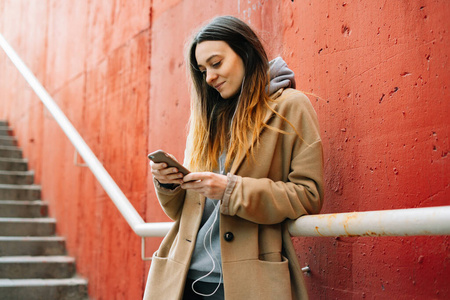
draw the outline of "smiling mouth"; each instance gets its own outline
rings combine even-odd
[[[213,87],[217,90],[221,89],[219,88],[222,87],[225,82],[221,82],[223,83],[218,84],[215,86]]]

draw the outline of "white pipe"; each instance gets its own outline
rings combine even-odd
[[[442,206],[438,207],[417,208],[360,212],[344,213],[313,215],[306,215],[292,221],[288,221],[288,226],[289,232],[293,236],[332,237],[343,236],[349,237],[362,236],[408,236],[431,235],[450,235],[450,206]],[[165,236],[173,225],[173,222],[162,222],[160,223],[145,223],[136,227],[135,232],[142,237],[161,237]]]
[[[29,84],[51,114],[77,150],[78,152],[109,196],[122,214],[130,226],[134,229],[138,225],[144,223],[143,220],[117,185],[91,150],[68,119],[60,109],[49,94],[8,43],[0,33],[0,45],[13,63]]]
[[[134,230],[139,236],[144,237],[164,237],[169,231],[173,225],[175,223],[171,222],[153,222],[151,223],[144,223],[136,226]]]
[[[289,223],[289,232],[294,236],[313,236],[317,237],[324,236],[330,237],[343,236],[349,237],[358,236],[408,236],[431,235],[450,235],[450,206],[418,208],[376,211],[330,214],[316,215],[309,215],[301,217],[296,220]]]

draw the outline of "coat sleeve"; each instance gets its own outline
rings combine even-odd
[[[156,188],[157,197],[165,214],[171,219],[175,221],[180,217],[184,201],[186,191],[182,189],[179,186],[174,189],[168,189],[161,186],[157,180],[154,180],[155,190]]]
[[[297,129],[304,140],[294,142],[291,149],[283,149],[282,153],[274,152],[273,157],[263,159],[272,163],[280,159],[284,165],[289,165],[281,172],[286,172],[288,176],[282,176],[287,180],[277,180],[273,178],[258,178],[254,176],[244,176],[233,175],[235,181],[233,190],[228,198],[222,202],[221,212],[226,215],[237,216],[252,222],[260,224],[276,224],[288,219],[295,219],[303,215],[318,213],[322,207],[323,199],[323,152],[317,117],[308,99],[304,96],[306,100],[302,99],[300,108],[292,107],[291,102],[285,110],[280,111]]]

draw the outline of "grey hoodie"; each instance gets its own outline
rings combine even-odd
[[[271,95],[275,92],[281,88],[295,88],[296,84],[295,83],[294,71],[290,70],[285,62],[281,57],[278,57],[273,60],[269,62],[270,83],[269,86],[269,95]]]

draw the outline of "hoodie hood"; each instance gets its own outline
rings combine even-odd
[[[269,62],[269,70],[270,78],[269,91],[269,95],[271,95],[277,91],[282,88],[295,88],[295,79],[294,72],[290,69],[288,67],[285,61],[281,57],[277,57]]]

